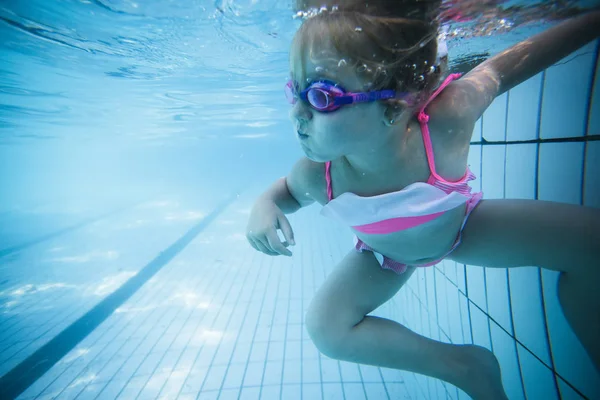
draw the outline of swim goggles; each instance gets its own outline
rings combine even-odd
[[[308,103],[314,109],[320,112],[332,112],[344,105],[362,102],[369,102],[397,97],[395,90],[387,90],[364,92],[357,93],[347,92],[341,87],[329,81],[323,80],[316,81],[310,84],[308,88],[302,91],[298,92],[296,83],[289,79],[285,87],[285,91],[286,97],[290,104],[295,104],[298,98]]]

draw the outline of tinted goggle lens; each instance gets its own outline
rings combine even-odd
[[[306,92],[306,101],[315,109],[322,111],[332,108],[334,101],[334,95],[325,88],[314,87],[310,87]],[[285,85],[285,94],[287,99],[290,104],[295,104],[299,96],[294,84],[290,81]]]
[[[333,101],[332,95],[326,91],[322,89],[318,88],[310,88],[307,94],[307,99],[310,104],[317,109],[322,110],[328,108]]]

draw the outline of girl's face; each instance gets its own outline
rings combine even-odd
[[[385,105],[381,102],[374,102],[345,105],[333,112],[323,113],[312,108],[302,100],[298,100],[290,112],[290,116],[294,125],[296,136],[303,150],[308,158],[316,162],[330,161],[345,155],[360,154],[376,150],[374,144],[382,140],[386,129],[385,120]],[[293,46],[291,52],[290,67],[292,80],[297,83],[299,92],[306,89],[312,81],[327,80],[335,83],[350,92],[362,92],[371,90],[357,75],[351,62],[336,54],[330,45],[324,44],[320,49],[313,49],[312,55],[307,51],[299,51]]]

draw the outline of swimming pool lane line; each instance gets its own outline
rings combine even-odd
[[[230,195],[210,213],[187,232],[146,265],[134,276],[129,279],[120,287],[108,296],[31,355],[0,378],[0,399],[14,399],[22,393],[32,384],[67,354],[116,310],[181,251],[220,214],[228,206],[237,198],[240,191],[235,191]]]
[[[77,223],[54,232],[43,235],[35,239],[30,240],[23,243],[5,248],[0,250],[0,259],[6,256],[20,251],[68,233],[84,227],[88,225],[137,206],[145,203],[146,201],[139,202],[118,208],[103,214],[98,215],[84,220]]]

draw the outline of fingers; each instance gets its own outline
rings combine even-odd
[[[266,238],[267,238],[268,243],[271,250],[283,255],[291,256],[292,254],[280,241],[279,236],[278,236],[276,231],[272,230],[272,231],[267,232]]]
[[[258,251],[262,252],[266,254],[275,256],[280,255],[285,255],[290,256],[293,254],[283,246],[288,246],[287,242],[281,243],[278,236],[276,232],[274,232],[270,235],[263,235],[261,241],[257,237],[253,237],[248,234],[247,239],[251,246]],[[267,236],[271,236],[270,240]],[[273,240],[273,233],[275,238]]]
[[[288,220],[285,216],[282,216],[278,218],[278,222],[279,228],[282,232],[287,242],[291,245],[295,245],[295,243],[293,231],[291,226]]]
[[[276,217],[275,223],[268,228],[260,231],[259,233],[249,230],[246,235],[247,239],[253,248],[266,254],[271,255],[281,255],[292,256],[292,253],[286,248],[291,245],[295,245],[293,230],[289,222],[285,216],[282,214]],[[284,237],[283,241],[278,237],[277,229],[281,230]]]
[[[252,244],[255,249],[268,255],[279,255],[279,254],[271,250],[264,245],[264,244],[257,240],[250,240],[251,245]]]

